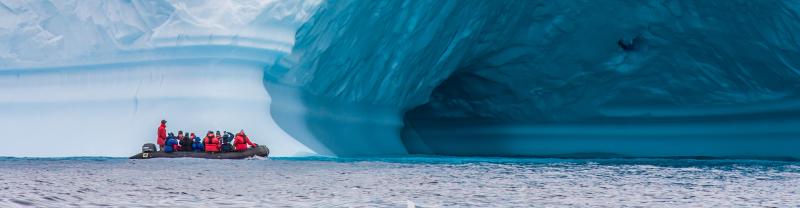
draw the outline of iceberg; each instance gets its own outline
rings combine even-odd
[[[165,1],[55,1],[27,2],[0,0],[0,119],[0,124],[10,143],[0,147],[0,156],[131,155],[141,143],[153,141],[158,120],[167,119],[169,131],[246,130],[255,141],[268,145],[275,156],[315,154],[343,156],[427,154],[485,156],[630,157],[728,157],[800,159],[800,40],[800,3],[792,1],[576,1],[487,1],[457,0],[427,1],[395,0],[353,1],[334,0],[320,1]]]
[[[296,95],[279,99],[292,105],[274,104],[272,108],[276,121],[297,139],[315,151],[334,155],[389,154],[428,154],[500,156],[635,157],[697,157],[800,158],[800,145],[798,88],[800,84],[800,25],[798,19],[800,4],[793,1],[733,1],[512,1],[328,1],[298,30],[293,52],[277,61],[266,73],[270,92],[293,88]]]
[[[271,100],[263,85],[264,68],[291,51],[296,30],[318,8],[319,1],[74,1],[26,1],[2,0],[0,4],[0,113],[0,124],[6,143],[0,146],[0,156],[120,156],[133,155],[144,142],[155,142],[158,120],[167,119],[169,131],[185,130],[202,134],[208,130],[247,131],[256,142],[270,147],[276,155],[306,154],[311,151],[285,133],[271,118],[268,107]]]

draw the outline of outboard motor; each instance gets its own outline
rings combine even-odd
[[[142,146],[142,152],[145,153],[155,152],[157,151],[156,146],[155,144],[151,143],[147,143]]]

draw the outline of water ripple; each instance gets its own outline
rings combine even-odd
[[[533,206],[604,207],[660,206],[695,207],[738,207],[761,206],[784,207],[800,206],[800,189],[800,162],[730,160],[701,160],[613,159],[591,160],[482,158],[406,157],[402,158],[356,158],[346,159],[324,158],[295,158],[235,161],[191,159],[157,159],[136,161],[124,159],[0,159],[0,207],[131,207],[160,207],[167,206],[212,207],[395,207],[411,204],[421,207],[525,207]]]

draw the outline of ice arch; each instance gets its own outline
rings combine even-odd
[[[287,104],[271,106],[278,123],[302,142],[320,153],[340,155],[423,153],[466,155],[586,155],[645,156],[798,157],[799,134],[797,130],[799,67],[798,16],[800,5],[791,1],[737,1],[715,2],[679,1],[435,1],[328,1],[298,32],[293,54],[278,61],[266,74],[267,89],[288,91],[296,95],[283,99]],[[620,48],[620,41],[637,44],[631,48]]]
[[[481,1],[477,0],[415,1],[58,1],[29,2],[0,0],[0,129],[8,139],[0,148],[0,155],[27,156],[106,155],[124,156],[134,152],[141,143],[151,141],[155,122],[163,118],[171,120],[171,130],[246,129],[281,155],[294,155],[308,151],[329,155],[363,155],[425,153],[459,155],[573,155],[798,157],[798,64],[798,3],[793,1],[758,1],[736,0],[721,2],[674,1]]]

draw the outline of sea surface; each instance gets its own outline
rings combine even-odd
[[[636,159],[544,159],[433,157],[341,158],[281,158],[238,160],[174,159],[131,160],[123,158],[82,157],[78,158],[0,158],[0,207],[313,207],[796,207],[800,206],[800,162],[744,160]]]

